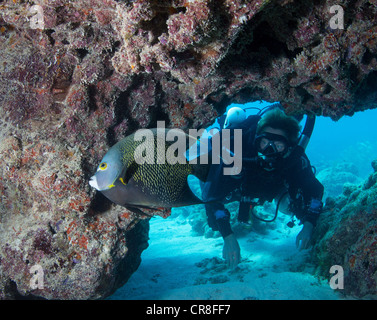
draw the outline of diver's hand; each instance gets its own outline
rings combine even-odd
[[[307,249],[308,247],[309,241],[310,241],[313,230],[313,224],[307,221],[305,222],[304,222],[302,230],[299,233],[296,238],[296,246],[298,250]]]
[[[241,259],[240,252],[240,247],[236,238],[234,234],[232,233],[224,238],[223,257],[226,261],[228,268],[232,269],[236,268]]]

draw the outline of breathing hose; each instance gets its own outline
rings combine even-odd
[[[278,215],[278,210],[281,202],[285,195],[286,196],[288,193],[288,191],[286,191],[280,196],[278,202],[277,201],[274,217],[271,219],[264,219],[257,216],[254,212],[254,210],[252,210],[252,213],[253,217],[261,221],[269,223],[275,221]]]

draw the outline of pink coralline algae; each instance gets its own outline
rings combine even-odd
[[[375,2],[366,0],[354,1],[343,0],[338,3],[346,9],[344,29],[331,29],[329,25],[331,1],[263,0],[87,0],[78,1],[58,0],[34,1],[6,0],[0,2],[0,154],[3,164],[0,168],[0,224],[1,228],[0,269],[0,298],[95,299],[106,297],[124,284],[140,263],[140,254],[147,247],[148,220],[124,209],[113,205],[89,188],[88,180],[111,145],[141,127],[155,127],[158,120],[165,120],[166,127],[197,128],[209,123],[232,102],[243,103],[256,100],[281,101],[289,113],[313,113],[337,119],[360,110],[376,107],[377,53],[376,23],[377,9]],[[44,273],[44,289],[30,287],[32,266],[40,266]]]

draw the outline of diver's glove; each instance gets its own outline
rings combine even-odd
[[[313,230],[314,227],[313,226],[310,222],[306,221],[307,222],[304,222],[302,230],[299,233],[296,238],[296,246],[298,250],[306,249],[310,246],[309,245]]]
[[[236,238],[234,234],[231,234],[224,238],[223,257],[225,260],[228,268],[233,269],[231,270],[235,269],[240,262],[241,260],[240,247]]]

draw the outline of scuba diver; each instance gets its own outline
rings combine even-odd
[[[294,215],[303,226],[296,238],[296,245],[298,249],[306,249],[323,206],[322,199],[324,187],[315,177],[309,160],[305,153],[305,149],[314,127],[314,117],[307,117],[305,127],[300,136],[300,124],[294,117],[287,116],[283,111],[280,104],[275,104],[262,110],[259,114],[246,117],[244,109],[233,107],[224,115],[218,118],[217,122],[221,129],[219,135],[223,129],[242,129],[242,170],[240,174],[225,176],[221,170],[227,164],[211,164],[207,182],[202,185],[202,197],[208,202],[205,204],[208,224],[215,231],[219,231],[224,240],[223,257],[230,268],[235,268],[241,260],[240,247],[231,227],[229,211],[225,208],[224,204],[236,200],[240,201],[238,216],[238,221],[248,225],[253,206],[276,200],[277,206],[274,219],[268,221],[258,218],[267,222],[275,220],[279,209],[282,213],[292,214],[292,219],[288,224],[291,228],[294,224]]]

